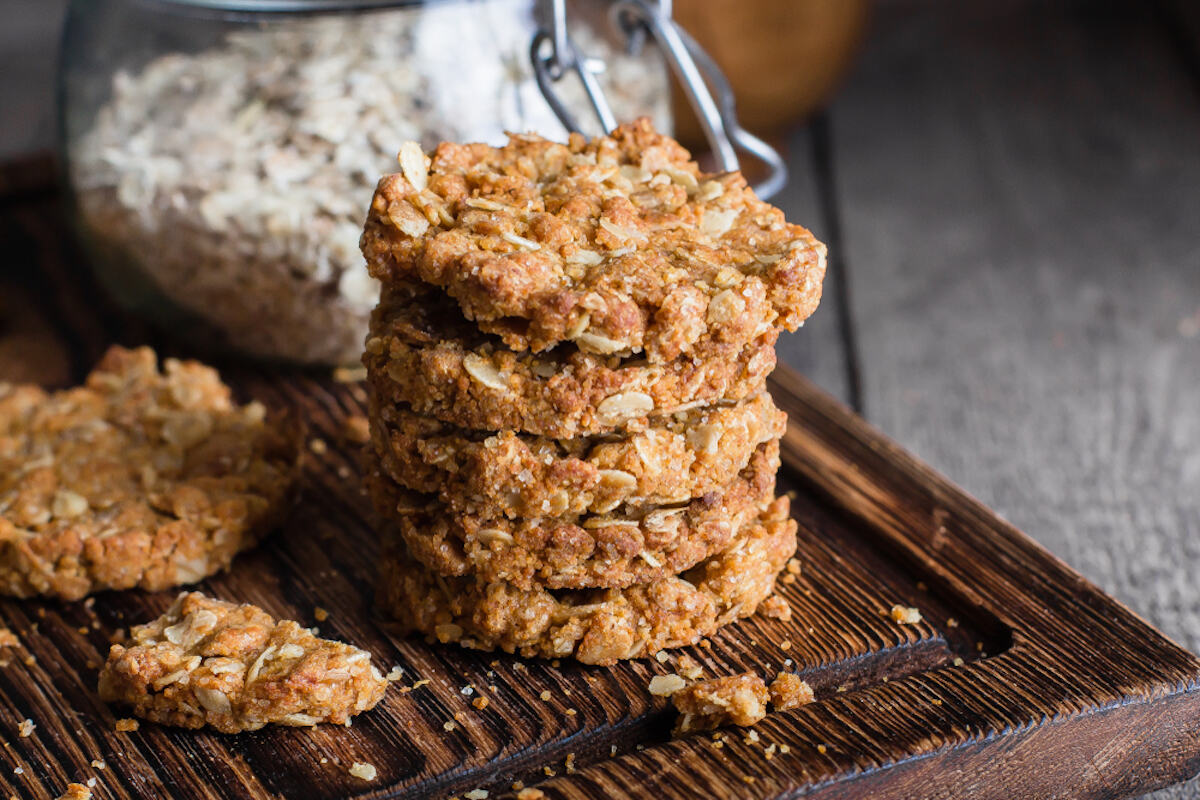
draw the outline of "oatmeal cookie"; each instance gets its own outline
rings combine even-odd
[[[768,331],[794,330],[814,311],[820,299],[827,249],[805,228],[785,222],[782,211],[758,199],[740,173],[704,174],[681,146],[642,119],[590,141],[574,134],[565,146],[534,135],[512,135],[506,147],[441,143],[431,161],[414,146],[401,151],[401,171],[380,180],[360,243],[371,274],[385,283],[416,279],[443,288],[481,329],[499,335],[510,349],[542,351],[570,341],[586,352],[601,355],[644,353],[650,364],[667,363],[713,343],[746,347]]]
[[[235,405],[215,371],[198,363],[167,359],[160,373],[153,350],[113,347],[80,387],[50,394],[34,386],[0,385],[0,593],[23,597],[47,595],[76,600],[95,590],[139,587],[151,591],[194,582],[229,566],[235,554],[255,544],[285,513],[297,473],[300,437],[286,425],[266,419],[262,404]]]
[[[763,333],[754,343],[736,352],[701,355],[652,366],[643,359],[627,359],[589,354],[571,346],[543,354],[517,353],[503,346],[495,337],[482,334],[441,294],[408,284],[386,289],[372,319],[364,360],[369,379],[381,402],[405,404],[414,411],[461,427],[491,431],[511,429],[560,439],[643,429],[657,419],[695,407],[722,401],[739,401],[762,391],[775,363],[776,332]]]
[[[735,480],[760,444],[783,435],[787,418],[764,392],[740,404],[694,409],[657,420],[654,427],[625,436],[587,437],[566,440],[524,435],[511,430],[492,433],[469,431],[371,397],[371,437],[381,470],[401,486],[436,496],[448,508],[459,513],[481,513],[512,518],[607,513],[621,505],[644,506],[684,502],[723,488]]]
[[[403,490],[377,472],[367,481],[381,514],[404,541],[411,555],[437,573],[446,576],[474,574],[489,582],[504,580],[523,590],[539,585],[554,589],[599,587],[620,588],[676,574],[723,549],[746,523],[752,521],[773,498],[779,459],[778,440],[762,444],[738,477],[727,487],[679,505],[621,509],[609,514],[515,520],[449,512],[438,501]]]
[[[773,589],[775,577],[796,548],[796,523],[788,518],[788,499],[779,497],[755,520],[745,527],[728,549],[681,574],[622,589],[555,591],[540,588],[523,591],[507,581],[489,583],[477,577],[445,578],[435,576],[398,546],[390,549],[383,562],[377,600],[382,611],[397,620],[401,630],[427,633],[443,642],[457,642],[463,646],[485,650],[499,649],[529,657],[572,657],[589,664],[610,665],[621,659],[648,657],[662,649],[690,645],[736,619],[749,616]]]
[[[371,663],[369,653],[346,644],[319,638],[292,620],[278,621],[256,606],[218,601],[193,591],[181,594],[164,616],[132,629],[129,645],[113,645],[99,679],[99,695],[106,702],[130,706],[137,716],[159,723],[189,728],[211,726],[226,734],[258,729],[269,723],[308,727],[324,722],[345,724],[350,717],[374,707],[382,698],[388,682]]]

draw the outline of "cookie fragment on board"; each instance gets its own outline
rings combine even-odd
[[[761,601],[773,591],[775,577],[796,549],[796,522],[788,517],[789,502],[785,496],[772,502],[761,516],[743,529],[729,548],[680,575],[620,589],[554,591],[538,588],[524,591],[505,581],[489,583],[475,577],[443,578],[432,574],[397,545],[385,555],[378,587],[377,605],[404,632],[421,632],[442,641],[482,650],[502,650],[528,657],[572,657],[587,664],[610,665],[621,659],[651,656],[659,650],[693,644],[734,620],[752,615]]]
[[[277,620],[258,607],[215,600],[196,592],[183,593],[162,617],[133,629],[127,645],[113,645],[99,679],[99,694],[104,701],[131,707],[135,715],[159,723],[189,728],[211,726],[224,733],[255,730],[271,723],[292,726],[310,726],[325,722],[345,724],[350,717],[374,707],[381,700],[388,682],[371,663],[369,653],[346,644],[317,637],[292,620]]]
[[[76,600],[93,591],[136,587],[153,591],[194,582],[227,567],[238,552],[251,546],[282,520],[298,473],[299,435],[286,424],[267,418],[262,404],[236,405],[215,370],[193,361],[165,360],[160,373],[153,350],[112,347],[81,386],[49,394],[36,386],[0,384],[0,593],[24,597],[47,595]]]
[[[704,174],[683,147],[642,119],[589,141],[576,134],[564,145],[533,135],[513,135],[504,147],[442,143],[429,162],[380,179],[361,241],[371,274],[385,284],[415,279],[442,288],[482,330],[499,335],[510,349],[542,351],[569,341],[586,353],[623,356],[642,353],[655,365],[689,355],[709,343],[745,346],[767,331],[795,330],[818,306],[825,267],[825,247],[803,227],[787,223],[782,212],[757,198],[740,173]]]
[[[675,708],[680,714],[675,727],[675,734],[714,729],[727,725],[750,726],[760,721],[766,716],[769,697],[767,686],[759,676],[749,672],[731,676],[716,678],[690,685],[672,694],[671,698]]]

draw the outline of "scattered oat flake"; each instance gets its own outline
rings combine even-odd
[[[328,611],[321,607],[316,607],[314,610],[314,617],[318,622],[322,622],[328,619],[329,615]]]
[[[368,763],[354,762],[349,769],[349,774],[365,781],[373,781],[377,775],[377,771],[375,766]]]
[[[119,732],[128,732],[137,731],[139,728],[139,723],[137,720],[129,718],[117,719],[115,725],[115,730]]]
[[[517,795],[517,800],[545,800],[546,796],[544,792],[539,789],[531,787],[520,789]]]
[[[650,680],[648,688],[651,694],[657,696],[669,696],[686,687],[687,683],[683,678],[676,674],[656,675]]]
[[[364,381],[367,375],[365,367],[361,366],[355,367],[338,367],[333,370],[333,378],[335,382],[342,383],[350,383]]]
[[[907,607],[897,604],[891,608],[890,613],[891,618],[896,622],[900,624],[916,624],[922,621],[921,615],[918,609],[913,607]]]
[[[779,752],[782,754],[786,754],[790,753],[790,746],[786,744],[779,744]]]
[[[370,439],[370,432],[369,423],[366,417],[361,415],[353,415],[346,418],[343,423],[342,430],[342,434],[347,441],[357,444],[366,444]]]
[[[489,791],[482,789],[474,789],[465,793],[464,796],[468,800],[486,800],[489,795]]]
[[[549,701],[551,698],[551,692],[548,690],[543,690],[539,696],[542,701]]]
[[[443,723],[443,729],[448,732],[453,731],[457,726],[455,722],[449,720]]]
[[[430,683],[430,679],[420,679],[413,684],[411,688],[416,689],[420,688]]]
[[[95,769],[102,770],[106,769],[106,762],[99,759],[95,759],[90,762],[92,767]]]

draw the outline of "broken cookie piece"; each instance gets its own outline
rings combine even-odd
[[[672,694],[672,700],[676,709],[681,715],[675,727],[675,734],[714,729],[730,724],[741,726],[751,726],[766,717],[769,694],[764,681],[752,672],[712,679],[691,685]]]
[[[104,701],[130,706],[136,715],[155,722],[189,728],[211,726],[227,734],[258,729],[269,723],[309,727],[322,722],[345,724],[353,716],[377,705],[388,683],[370,661],[369,653],[343,643],[318,638],[292,620],[277,620],[256,606],[222,602],[194,592],[182,594],[162,617],[132,630],[128,646],[114,645],[99,678],[99,694]]]
[[[769,686],[770,702],[775,711],[789,710],[813,702],[814,694],[808,683],[792,673],[780,672],[776,678]]]
[[[80,387],[49,394],[37,386],[0,384],[0,594],[24,597],[47,595],[75,601],[96,590],[138,588],[155,591],[197,581],[229,566],[235,554],[256,544],[287,512],[298,468],[298,438],[290,427],[268,417],[261,403],[237,406],[215,370],[193,361],[165,360],[161,372],[153,350],[112,347]]]

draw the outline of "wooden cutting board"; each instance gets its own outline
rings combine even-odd
[[[771,385],[777,401],[791,416],[780,483],[794,493],[802,573],[781,589],[795,613],[787,623],[756,617],[686,651],[712,676],[751,670],[769,678],[781,670],[799,671],[817,691],[817,703],[770,716],[753,729],[670,740],[671,711],[646,689],[652,675],[673,672],[676,656],[604,669],[479,653],[394,636],[370,612],[376,541],[359,481],[359,447],[343,435],[344,420],[365,410],[361,385],[336,383],[327,375],[220,365],[241,396],[299,412],[327,451],[307,465],[303,502],[283,530],[200,588],[222,599],[248,601],[368,649],[384,672],[397,665],[405,672],[380,705],[348,728],[272,729],[236,736],[144,725],[135,733],[114,732],[115,713],[95,698],[96,675],[113,633],[164,611],[174,593],[104,593],[91,604],[0,600],[0,616],[22,645],[0,652],[0,797],[56,798],[68,782],[96,778],[96,798],[444,798],[479,789],[503,797],[517,781],[541,788],[550,798],[757,798],[865,796],[959,798],[1123,797],[1179,780],[1200,769],[1200,662],[799,376],[781,367]],[[10,170],[0,176],[0,377],[61,385],[78,380],[109,342],[152,343],[163,352],[177,352],[105,307],[68,241],[53,191]],[[887,614],[894,603],[920,608],[922,623],[898,626]],[[372,763],[379,776],[369,783],[348,775],[353,761]],[[38,726],[28,738],[16,732],[25,717]],[[490,700],[483,711],[471,704],[480,695]]]

